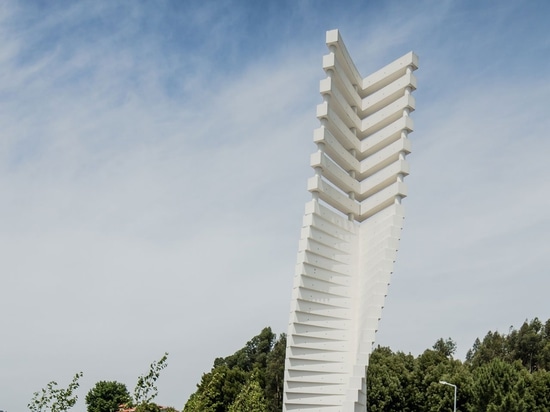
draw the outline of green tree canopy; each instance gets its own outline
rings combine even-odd
[[[371,353],[367,374],[367,411],[373,412],[453,412],[454,389],[439,382],[445,381],[457,386],[457,412],[550,412],[550,320],[543,323],[536,318],[526,322],[517,330],[511,327],[508,333],[490,332],[482,339],[476,339],[464,362],[454,358],[456,343],[451,339],[438,339],[432,347],[416,357],[402,352],[393,352],[390,348],[378,347]],[[191,395],[184,408],[184,412],[278,412],[282,410],[282,400],[286,339],[285,334],[276,339],[270,328],[265,328],[261,333],[250,340],[244,347],[226,358],[217,358],[211,371],[203,375],[195,393]]]
[[[268,405],[264,395],[264,392],[255,377],[252,375],[237,396],[232,404],[228,407],[228,412],[268,412]]]
[[[494,412],[507,411],[514,412],[527,411],[531,410],[530,406],[534,406],[532,400],[532,396],[528,388],[528,383],[530,379],[528,371],[518,362],[511,364],[499,359],[493,359],[492,361],[478,368],[473,371],[474,382],[473,399],[474,409],[481,411]]]
[[[442,379],[457,386],[457,411],[464,412],[550,412],[550,320],[543,324],[536,318],[526,322],[517,330],[511,327],[507,334],[489,331],[483,340],[476,339],[464,362],[453,358],[456,346],[451,339],[438,339],[434,345],[416,358],[399,352],[394,353],[388,348],[377,347],[371,355],[367,375],[367,410],[371,412],[394,411],[453,411],[454,389],[439,383]]]
[[[440,353],[447,358],[451,358],[454,354],[456,351],[457,346],[455,342],[450,338],[449,337],[446,341],[442,338],[439,338],[433,346],[432,349]]]
[[[132,399],[128,390],[125,384],[114,381],[98,381],[95,385],[88,393],[85,399],[88,412],[117,412],[120,405],[132,403]]]
[[[184,412],[227,412],[231,406],[233,411],[241,410],[245,411],[254,406],[262,405],[258,412],[276,412],[282,410],[282,400],[286,339],[286,335],[281,335],[278,340],[270,328],[264,328],[259,334],[246,343],[244,347],[233,354],[224,358],[217,358],[211,371],[203,375],[195,393],[191,395],[184,407]],[[258,388],[261,392],[261,397],[258,392]]]

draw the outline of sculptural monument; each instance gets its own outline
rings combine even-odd
[[[361,77],[350,57],[338,30],[327,31],[326,40],[329,51],[323,58],[323,68],[328,76],[319,84],[323,102],[316,109],[321,126],[313,132],[318,149],[310,158],[315,174],[307,183],[313,198],[306,205],[293,288],[286,354],[283,411],[362,412],[366,410],[366,370],[393,269],[404,218],[402,200],[407,194],[404,178],[410,171],[405,157],[410,153],[409,134],[414,126],[409,114],[414,110],[415,102],[411,92],[417,87],[413,71],[417,69],[418,57],[411,52],[365,78]]]

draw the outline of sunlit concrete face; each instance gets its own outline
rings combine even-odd
[[[316,109],[321,126],[313,132],[318,149],[310,158],[315,174],[307,183],[313,199],[306,204],[292,295],[285,368],[284,411],[363,412],[366,407],[366,368],[372,348],[396,257],[404,215],[401,201],[407,194],[404,178],[410,171],[405,157],[410,153],[409,134],[414,127],[409,115],[416,105],[411,92],[416,89],[416,80],[413,74],[418,65],[418,57],[411,52],[365,78],[361,77],[349,55],[338,30],[327,31],[326,40],[329,51],[323,58],[323,68],[328,76],[319,84],[323,102]]]

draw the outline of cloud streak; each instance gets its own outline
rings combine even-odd
[[[405,231],[379,334],[379,343],[408,352],[420,352],[442,336],[456,339],[462,356],[477,336],[535,316],[549,318],[545,297],[550,198],[545,160],[548,151],[546,101],[548,93],[548,42],[536,36],[543,24],[534,9],[522,10],[518,26],[503,32],[516,8],[500,8],[489,19],[487,9],[448,2],[415,4],[406,20],[396,4],[321,10],[308,2],[276,8],[269,14],[234,3],[221,7],[188,2],[168,2],[159,8],[86,1],[47,9],[10,2],[0,5],[0,189],[4,200],[0,203],[1,303],[0,329],[6,338],[0,350],[0,384],[9,394],[0,409],[23,410],[32,393],[53,379],[61,381],[84,369],[83,392],[100,380],[120,380],[131,388],[136,377],[166,350],[172,355],[160,381],[160,402],[180,408],[215,358],[232,353],[266,325],[285,333],[303,204],[309,197],[305,190],[315,117],[324,30],[339,27],[364,76],[413,48],[421,57],[413,139]],[[529,46],[513,61],[501,42]]]

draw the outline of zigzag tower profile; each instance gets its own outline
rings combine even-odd
[[[306,204],[292,295],[286,354],[283,411],[364,412],[366,408],[366,371],[396,257],[404,216],[402,200],[408,193],[403,179],[410,171],[405,158],[412,151],[408,135],[413,129],[413,122],[409,116],[416,106],[412,93],[417,87],[413,72],[418,68],[418,56],[410,52],[365,78],[361,77],[350,57],[338,30],[326,32],[326,41],[329,51],[323,58],[323,68],[327,76],[319,85],[323,101],[316,109],[321,126],[313,132],[318,149],[310,158],[315,174],[308,182],[308,189],[312,194],[312,200]]]

